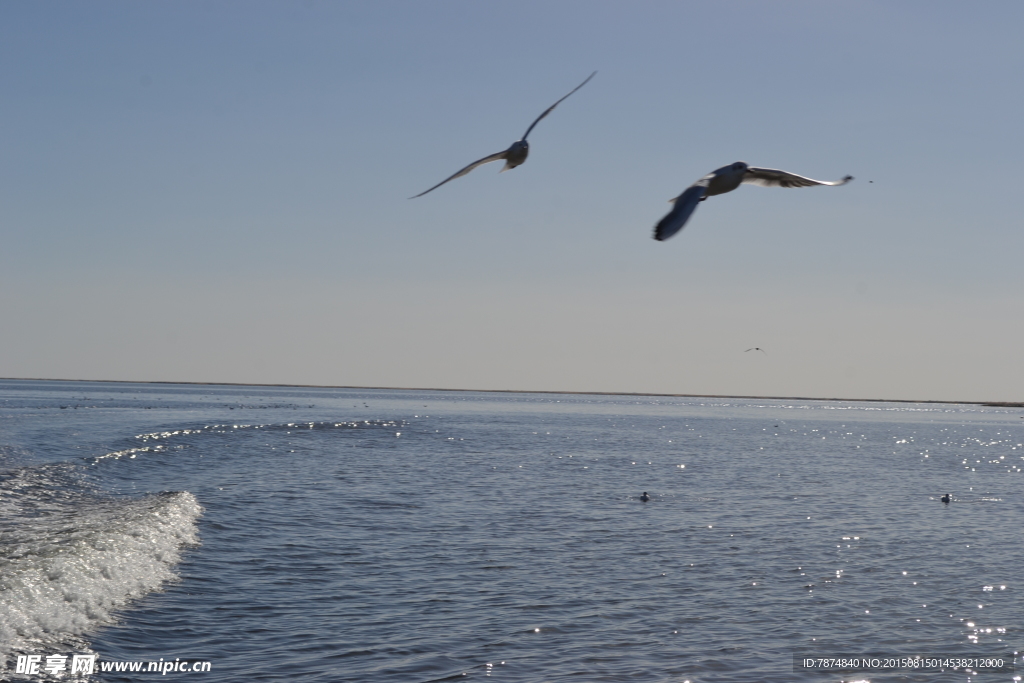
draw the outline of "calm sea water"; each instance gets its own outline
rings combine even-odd
[[[1011,655],[1023,645],[1024,411],[980,406],[611,396],[1,381],[0,402],[0,678],[6,680],[425,681],[1012,681],[1022,673],[814,672],[794,670],[794,655]],[[17,656],[96,654],[102,662],[210,661],[210,671],[18,675]]]

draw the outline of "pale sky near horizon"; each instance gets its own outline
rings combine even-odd
[[[0,377],[12,377],[957,400],[1024,401],[1024,221],[1021,217],[1024,3],[919,1],[539,2],[225,2],[5,2],[0,8]],[[661,244],[650,238],[670,199],[707,172],[737,160],[827,180],[856,176],[848,186],[781,190],[747,186],[702,203],[683,232]],[[546,108],[596,69],[599,74],[533,129],[528,162],[499,176],[500,163],[483,166],[419,199],[408,199],[482,156],[505,149]]]

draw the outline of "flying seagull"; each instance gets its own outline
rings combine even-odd
[[[480,159],[470,164],[436,185],[425,191],[410,198],[416,198],[424,195],[452,180],[467,174],[479,166],[490,162],[502,160],[506,162],[501,172],[514,168],[524,163],[529,153],[529,145],[526,139],[535,126],[560,104],[564,100],[581,88],[597,74],[596,70],[579,85],[544,111],[529,127],[521,138],[505,150]]]
[[[681,230],[699,203],[708,197],[732,191],[743,183],[754,184],[769,187],[805,187],[817,185],[839,186],[848,182],[854,178],[849,175],[838,181],[820,181],[779,170],[751,167],[744,162],[737,162],[714,171],[703,177],[684,191],[681,195],[672,200],[674,207],[655,227],[654,240],[665,241]]]
[[[755,351],[759,351],[767,355],[763,348],[757,347],[751,347],[753,348],[749,348],[744,352]]]

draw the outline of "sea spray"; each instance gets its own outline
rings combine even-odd
[[[29,468],[3,481],[0,491],[8,512],[15,506],[21,514],[6,518],[0,528],[0,661],[9,664],[13,653],[82,646],[81,634],[113,621],[115,611],[176,578],[172,568],[179,562],[182,548],[199,542],[196,523],[203,510],[190,492],[168,492],[136,498],[110,498],[85,493],[66,486],[41,487],[39,479],[51,479],[41,468]]]

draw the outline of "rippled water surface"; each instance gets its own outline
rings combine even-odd
[[[1013,654],[1022,644],[1024,423],[1022,409],[956,405],[334,389],[1,381],[0,386],[0,651],[0,679],[47,680],[13,673],[17,654],[96,653],[101,661],[210,661],[208,673],[168,673],[160,679],[215,681],[752,681],[1012,681],[1021,673],[829,673],[794,671],[793,655]],[[105,673],[79,679],[110,681],[153,680],[157,673]]]

